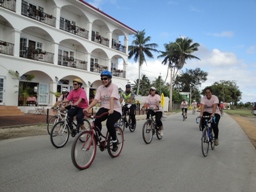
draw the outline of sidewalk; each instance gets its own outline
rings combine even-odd
[[[46,115],[32,114],[26,114],[22,116],[0,116],[0,129],[2,128],[6,128],[19,127],[35,125],[46,124],[47,117]],[[146,118],[146,114],[142,114],[140,115],[136,115],[136,120],[145,120]],[[164,115],[165,117],[170,115],[173,113],[167,112],[165,112]]]

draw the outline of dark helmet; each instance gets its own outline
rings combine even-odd
[[[131,88],[131,86],[132,85],[128,84],[127,83],[126,88]]]
[[[105,70],[101,72],[100,76],[106,76],[110,78],[112,78],[112,73],[110,71],[106,70]]]

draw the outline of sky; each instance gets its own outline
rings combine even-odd
[[[145,30],[147,36],[151,36],[151,43],[158,43],[158,50],[164,51],[164,44],[173,42],[180,37],[187,37],[200,44],[198,50],[192,54],[196,56],[201,60],[187,60],[182,70],[199,68],[208,73],[207,81],[203,83],[199,89],[203,88],[221,80],[235,81],[239,89],[242,93],[242,102],[256,102],[256,4],[256,0],[160,0],[87,0],[85,1],[137,31]],[[146,58],[146,63],[144,63],[141,69],[141,74],[145,74],[152,82],[161,74],[163,81],[167,74],[167,66],[162,64],[163,58],[156,58],[160,53],[155,53],[153,59]],[[132,82],[138,78],[138,64],[132,59],[128,60],[127,75]],[[129,45],[134,38],[130,35]],[[170,78],[168,77],[168,83]]]

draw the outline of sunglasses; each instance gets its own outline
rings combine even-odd
[[[101,81],[105,80],[105,81],[109,79],[107,78],[101,78]]]
[[[74,84],[72,85],[77,86],[79,84]]]

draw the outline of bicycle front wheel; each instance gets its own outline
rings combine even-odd
[[[151,143],[153,136],[152,121],[150,125],[149,121],[146,121],[143,126],[142,130],[142,134],[144,142],[147,144]]]
[[[119,126],[115,127],[117,139],[117,143],[118,149],[115,151],[111,150],[113,149],[112,139],[109,133],[108,132],[107,143],[107,147],[109,155],[114,158],[120,155],[121,152],[123,148],[124,142],[124,137],[123,130],[119,127],[117,127]]]
[[[83,122],[85,124],[83,124],[85,128],[86,129],[82,130],[80,128],[79,133],[85,131],[89,131],[91,129],[91,125],[89,121],[86,119],[84,119]],[[80,137],[79,141],[80,140],[82,142],[84,142],[83,138],[84,140],[84,137]]]
[[[92,164],[96,155],[97,146],[96,141],[91,131],[83,131],[85,132],[81,132],[75,140],[72,145],[71,152],[71,157],[73,165],[77,168],[81,170],[86,169]],[[84,140],[84,142],[79,142],[82,140]]]
[[[52,143],[54,147],[59,148],[64,147],[67,142],[69,138],[69,135],[70,131],[67,124],[63,121],[61,121],[57,123],[53,126],[50,137],[51,141],[51,143]]]
[[[48,120],[47,125],[47,131],[50,136],[51,132],[51,131],[54,125],[54,124],[58,122],[58,116],[53,116]]]
[[[209,148],[209,141],[208,132],[208,128],[204,128],[203,133],[202,131],[201,145],[202,153],[205,158],[208,154]]]

